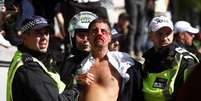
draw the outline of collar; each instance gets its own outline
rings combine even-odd
[[[46,62],[49,61],[49,60],[54,58],[52,56],[51,53],[47,52],[48,53],[43,53],[39,51],[34,50],[24,46],[25,45],[18,45],[18,50],[22,52],[23,53],[27,53],[31,55],[31,56],[36,58],[44,63],[48,63]]]
[[[128,81],[130,77],[129,76],[127,72],[127,71],[131,66],[135,64],[133,59],[129,56],[129,54],[121,52],[108,52],[106,55],[110,64],[118,71],[121,76],[121,77],[126,79],[126,81]],[[79,74],[83,74],[89,71],[92,65],[95,61],[95,60],[91,53],[81,62],[81,68],[77,70],[78,75]]]

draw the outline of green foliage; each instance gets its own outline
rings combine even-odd
[[[198,11],[201,11],[201,0],[190,0],[187,2],[192,2],[191,5],[191,7],[195,7],[200,10]]]

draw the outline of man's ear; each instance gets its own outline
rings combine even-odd
[[[155,36],[153,35],[157,33],[153,32],[149,32],[148,34],[148,38],[152,41],[153,41]]]
[[[110,32],[109,38],[109,42],[113,41],[112,40],[112,34]]]
[[[27,37],[29,33],[24,33],[19,35],[19,38],[23,43],[26,37]]]
[[[24,42],[25,36],[23,35],[19,35],[19,40],[20,38],[21,42]]]
[[[181,38],[182,40],[185,36],[186,32],[183,32],[179,33],[180,40]]]

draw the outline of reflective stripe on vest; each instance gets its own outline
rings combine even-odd
[[[8,71],[8,75],[7,78],[8,76],[7,81],[7,101],[13,101],[12,94],[12,84],[15,73],[20,66],[24,64],[23,63],[21,57],[22,54],[18,51],[16,51],[15,55],[12,61]]]
[[[23,65],[22,57],[22,53],[20,51],[16,51],[16,52],[10,66],[8,71],[7,86],[7,101],[13,101],[12,94],[12,84],[14,76],[18,68]],[[66,85],[60,80],[60,77],[58,73],[55,73],[48,71],[44,64],[37,59],[32,57],[34,62],[35,62],[39,63],[42,68],[49,77],[53,79],[56,84],[56,85],[60,94],[61,93],[64,91]]]
[[[37,59],[33,57],[33,60],[38,63],[40,64],[43,69],[47,74],[47,75],[51,77],[57,85],[59,92],[60,93],[62,93],[64,90],[66,86],[60,79],[60,75],[58,73],[54,73],[49,71],[48,70],[42,62],[41,62]]]
[[[178,73],[181,62],[183,55],[181,54],[176,54],[174,63],[173,68],[165,70],[165,71],[158,73],[148,73],[147,77],[143,79],[143,89],[145,101],[167,101],[172,97],[170,97],[171,95],[174,91],[174,85],[176,77]]]
[[[183,54],[183,53],[187,53],[190,55],[184,55],[183,58],[187,60],[189,59],[193,59],[195,63],[199,63],[200,62],[198,58],[197,59],[196,55],[192,54],[194,53],[189,52],[186,50],[180,47],[179,47],[175,49],[177,52]],[[189,71],[191,71],[191,70],[187,70],[190,68],[186,68],[184,71],[183,75],[184,79],[184,82],[189,74]]]

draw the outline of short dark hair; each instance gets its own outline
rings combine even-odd
[[[118,18],[120,20],[121,19],[125,20],[129,20],[129,15],[127,13],[123,12],[122,14],[121,12]]]
[[[90,31],[91,28],[93,28],[91,27],[97,23],[103,23],[107,24],[108,27],[111,32],[111,28],[112,29],[108,20],[102,18],[98,18],[94,20],[89,24],[88,30]]]

